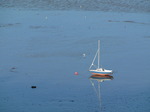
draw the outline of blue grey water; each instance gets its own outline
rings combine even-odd
[[[97,49],[97,40],[101,40],[101,65],[105,68],[114,70],[114,80],[102,82],[101,85],[102,107],[102,111],[107,112],[150,112],[150,60],[150,29],[150,11],[149,7],[150,1],[146,0],[105,0],[105,2],[101,0],[92,0],[94,1],[85,0],[81,1],[77,0],[37,0],[39,1],[31,0],[21,1],[15,0],[1,0],[0,3],[0,112],[81,112],[99,112],[99,104],[98,99],[88,78],[92,75],[87,71],[90,65]],[[74,75],[74,72],[78,72],[80,75]],[[35,86],[38,88],[32,89],[30,86]]]

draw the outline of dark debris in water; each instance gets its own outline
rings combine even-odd
[[[16,67],[12,67],[10,70],[10,72],[16,72],[17,67],[16,69]]]
[[[47,28],[45,26],[30,26],[31,29],[38,29]]]
[[[60,102],[62,102],[62,100],[57,101]]]
[[[50,101],[53,102],[60,102],[58,103],[70,102],[72,103],[76,101],[72,99],[54,99]]]
[[[70,100],[70,102],[74,102],[74,100]]]
[[[129,23],[142,24],[147,24],[148,26],[149,23],[137,22],[128,20],[124,21],[118,21],[108,20],[108,22],[122,22]]]
[[[6,24],[0,24],[0,28],[3,27],[11,27],[16,26],[21,24],[19,23],[10,23]]]
[[[33,87],[33,89],[38,87],[34,86],[31,86],[32,89]]]

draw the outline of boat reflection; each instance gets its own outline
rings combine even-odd
[[[108,80],[113,80],[114,79],[113,76],[108,75],[102,76],[104,75],[92,75],[92,77],[91,75],[89,79],[92,80],[97,80],[98,82],[102,82]]]
[[[100,111],[102,111],[102,104],[100,90],[100,83],[105,81],[108,80],[112,80],[115,78],[113,76],[107,75],[104,76],[100,75],[93,75],[89,77],[91,84],[92,85],[95,92],[97,96],[99,103]]]

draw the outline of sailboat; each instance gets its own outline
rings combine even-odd
[[[100,67],[100,40],[98,40],[98,49],[93,60],[91,65],[90,66],[89,70],[92,74],[97,75],[110,75],[114,72],[112,70],[108,70]],[[98,64],[96,69],[93,69],[91,68],[95,66],[94,63],[97,58],[98,63],[96,64]]]

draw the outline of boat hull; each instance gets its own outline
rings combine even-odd
[[[99,73],[91,73],[94,75],[101,75],[102,76],[111,75],[112,73],[107,74],[109,73],[105,74]]]
[[[96,75],[102,75],[100,76],[110,75],[114,72],[110,71],[103,71],[91,70],[91,72],[90,70],[91,74]]]

